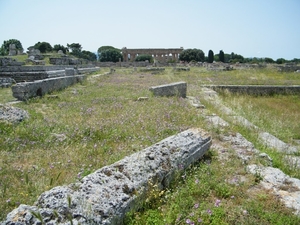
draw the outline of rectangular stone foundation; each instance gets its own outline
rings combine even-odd
[[[149,90],[155,95],[153,96],[168,96],[166,97],[172,96],[176,96],[186,98],[187,88],[187,83],[185,82],[176,82],[178,83],[174,83],[163,85],[151,87]]]
[[[13,96],[19,100],[24,101],[28,100],[28,99],[33,97],[42,96],[48,93],[50,93],[54,91],[61,90],[76,83],[81,82],[85,79],[85,75],[77,75],[75,76],[69,76],[53,78],[46,79],[42,80],[38,80],[33,82],[29,82],[19,83],[12,87]]]

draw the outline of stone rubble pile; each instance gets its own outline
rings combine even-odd
[[[29,117],[29,116],[28,112],[22,109],[15,107],[14,107],[7,105],[0,104],[0,121],[6,121],[10,123],[17,123],[22,121]]]

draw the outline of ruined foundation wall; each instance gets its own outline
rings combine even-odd
[[[300,93],[300,85],[292,85],[288,86],[280,85],[210,85],[206,85],[202,87],[205,87],[210,88],[216,91],[218,91],[223,90],[221,91],[228,90],[229,92],[236,93],[242,93],[252,95],[263,95],[284,94],[295,94]]]
[[[68,76],[67,71],[71,69],[72,70],[77,70],[76,74],[82,74],[87,73],[94,72],[100,69],[99,67],[89,66],[82,66],[78,67],[70,66],[9,66],[7,67],[0,67],[0,77],[6,78],[10,78],[14,79],[17,83],[27,81],[25,82],[29,82],[37,80],[42,80],[48,78],[63,76]]]
[[[178,83],[165,84],[167,85],[154,86],[149,89],[154,95],[155,96],[177,96],[185,98],[186,97],[187,89],[187,83],[185,82],[176,82]]]
[[[13,96],[19,100],[23,101],[28,100],[28,99],[33,97],[42,96],[48,93],[50,93],[57,90],[61,90],[76,83],[81,82],[85,79],[85,75],[76,75],[72,76],[69,76],[53,78],[46,79],[42,80],[38,80],[33,82],[29,82],[19,83],[13,86],[12,87]]]

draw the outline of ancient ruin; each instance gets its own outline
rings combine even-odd
[[[264,95],[285,94],[291,94],[300,93],[300,85],[206,85],[202,87],[205,87],[210,88],[217,91],[223,90],[222,91],[226,90],[231,92],[234,93],[239,93],[253,95],[261,96]]]
[[[176,96],[184,98],[186,97],[187,87],[187,83],[185,82],[176,82],[178,83],[174,83],[163,85],[151,87],[149,90],[155,95],[153,96],[168,96],[166,97],[172,96]]]
[[[85,73],[88,73],[96,71],[100,69],[99,67],[95,67],[91,68],[81,68],[77,69],[71,68],[66,68],[62,70],[44,71],[41,75],[46,76],[42,79],[35,79],[30,82],[22,82],[18,83],[12,87],[13,96],[19,100],[24,101],[28,100],[28,99],[33,97],[42,96],[46,94],[54,91],[63,89],[78,82],[82,82],[86,77]]]
[[[4,224],[8,225],[19,224],[40,224],[40,218],[36,218],[34,215],[41,215],[43,221],[48,221],[44,224],[103,224],[118,225],[122,223],[126,213],[132,210],[138,210],[141,202],[145,200],[147,192],[151,190],[155,184],[159,190],[166,189],[179,171],[183,170],[200,159],[211,146],[211,137],[199,129],[190,129],[175,135],[167,138],[143,150],[133,154],[111,165],[106,166],[83,178],[80,182],[66,186],[56,187],[43,193],[38,199],[34,206],[30,206],[21,204],[20,206],[8,214]]]
[[[10,44],[9,47],[9,56],[12,56],[19,55],[23,54],[23,49],[17,49],[15,44]]]
[[[124,62],[133,61],[135,61],[136,57],[143,54],[150,55],[157,61],[166,62],[170,60],[177,62],[179,59],[179,55],[183,50],[182,46],[181,48],[161,49],[128,49],[125,47],[123,48],[122,49],[122,53]]]
[[[13,96],[19,100],[24,101],[28,100],[28,99],[33,97],[42,96],[48,93],[50,93],[57,90],[61,90],[76,83],[81,82],[85,79],[85,75],[70,75],[72,76],[68,76],[52,78],[40,80],[38,80],[31,82],[27,82],[19,83],[13,86],[12,87]]]

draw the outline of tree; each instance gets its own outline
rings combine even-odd
[[[57,44],[55,46],[54,44],[53,50],[57,52],[60,50],[63,51],[64,55],[65,54],[68,52],[68,48],[63,46],[64,45]]]
[[[120,50],[112,46],[102,46],[98,48],[98,52],[97,50],[99,57],[103,51],[108,50],[119,50],[120,52]]]
[[[77,57],[81,57],[81,53],[82,47],[79,43],[74,43],[70,44],[67,44],[67,47],[71,50],[71,54]]]
[[[121,50],[115,49],[109,49],[101,51],[101,54],[99,54],[99,61],[102,62],[118,62],[121,57],[121,60],[123,60],[123,56],[120,51]]]
[[[225,56],[223,50],[220,50],[219,55],[219,60],[224,63],[225,61]]]
[[[149,62],[153,62],[153,57],[151,55],[143,54],[142,55],[138,55],[135,59],[135,61],[144,61],[148,60]]]
[[[86,59],[90,61],[96,61],[97,59],[97,58],[96,54],[89,51],[83,50],[81,53],[81,58]]]
[[[33,46],[35,49],[39,49],[41,53],[51,52],[53,49],[51,45],[47,42],[39,42],[37,43]]]
[[[187,50],[183,50],[180,55],[179,58],[182,61],[190,62],[191,61],[203,62],[205,58],[204,53],[202,50],[198,49],[185,49]]]
[[[264,61],[267,63],[274,63],[275,61],[271,58],[266,57],[265,59],[264,57]]]
[[[20,41],[16,39],[11,39],[4,41],[0,49],[0,55],[3,55],[4,56],[9,54],[9,45],[11,44],[15,44],[17,50],[23,50],[23,49],[22,45]]]
[[[214,54],[212,50],[209,50],[208,55],[208,63],[213,63],[214,59]]]
[[[276,63],[279,64],[283,64],[287,61],[283,58],[280,58],[276,60]]]
[[[234,63],[238,62],[243,63],[244,61],[244,57],[240,55],[236,54],[232,52],[230,56],[230,58],[229,62]]]

